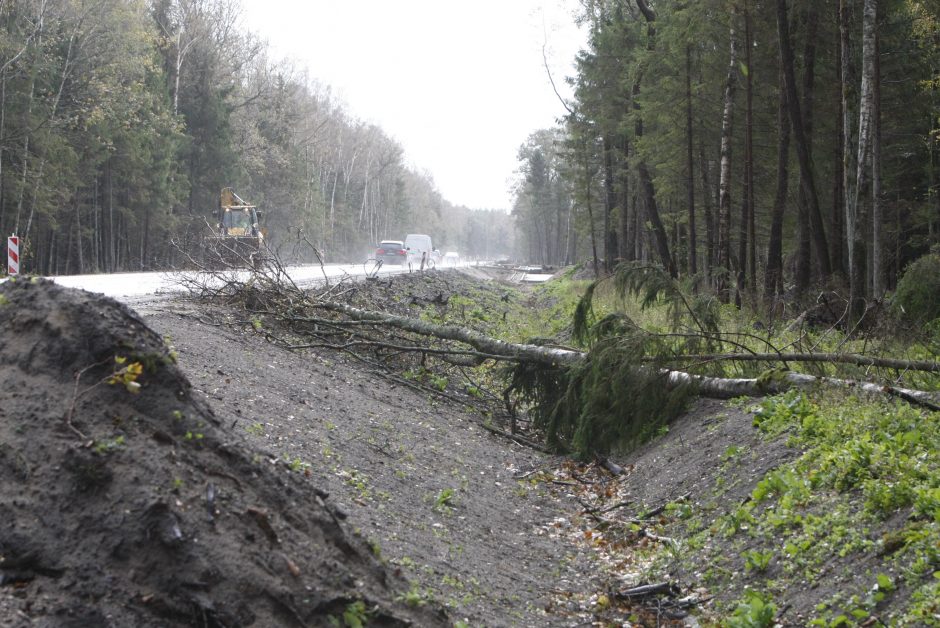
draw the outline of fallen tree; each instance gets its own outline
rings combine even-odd
[[[934,403],[934,393],[859,380],[815,376],[786,370],[769,370],[762,376],[751,378],[725,378],[704,376],[676,370],[662,369],[663,374],[671,386],[694,385],[699,395],[717,398],[731,398],[741,396],[759,396],[784,392],[792,388],[807,389],[820,386],[827,386],[856,389],[868,393],[894,395],[939,409]],[[471,346],[491,359],[534,363],[545,366],[569,366],[581,362],[589,354],[575,350],[529,344],[511,343],[489,337],[473,330],[449,325],[437,325],[427,321],[363,310],[336,302],[318,302],[315,307],[342,313],[359,322],[380,324],[439,339],[461,342]],[[738,354],[680,356],[687,360],[716,360],[845,363],[857,365],[930,372],[940,372],[940,363],[881,358],[854,354],[810,353],[752,354]]]
[[[692,362],[737,361],[777,362],[784,364],[788,362],[841,364],[892,369],[898,371],[914,371],[940,373],[940,363],[926,360],[910,360],[872,356],[850,353],[814,353],[741,353],[689,355],[680,356],[683,361]]]
[[[712,312],[682,295],[670,281],[654,274],[634,275],[624,285],[645,290],[644,303],[654,302],[656,294],[673,291],[675,329],[685,311],[693,332],[654,334],[644,331],[621,315],[593,321],[589,300],[576,311],[575,336],[590,347],[588,352],[544,342],[511,343],[463,326],[355,307],[350,301],[363,284],[346,279],[310,289],[300,288],[276,262],[270,272],[254,272],[245,279],[190,280],[189,291],[241,305],[252,317],[243,323],[253,325],[270,340],[288,349],[325,348],[346,352],[393,375],[394,360],[404,355],[419,356],[422,371],[436,364],[474,366],[490,361],[509,363],[507,387],[502,394],[490,393],[492,400],[503,400],[510,416],[509,433],[516,434],[516,407],[521,407],[550,447],[560,450],[575,450],[587,455],[642,443],[663,428],[684,408],[687,400],[696,395],[723,398],[770,395],[794,388],[834,387],[895,396],[936,411],[940,408],[931,393],[895,385],[895,381],[872,382],[804,374],[788,370],[791,363],[847,364],[898,371],[940,372],[940,364],[851,354],[737,351],[720,351],[727,346],[745,348],[722,335]],[[767,369],[755,377],[723,378],[723,363],[735,363],[739,373],[747,362],[759,363]],[[676,367],[696,360],[699,373]],[[427,302],[443,307],[447,300],[439,295]],[[259,317],[276,322],[277,326],[256,324]],[[369,282],[392,282],[372,276]],[[442,389],[429,391],[447,395]],[[759,340],[774,349],[767,339]]]
[[[321,301],[312,305],[323,309],[344,314],[357,321],[390,326],[406,331],[443,340],[460,342],[468,345],[496,360],[520,361],[528,361],[548,366],[561,366],[573,364],[583,359],[585,354],[575,350],[521,343],[511,343],[490,337],[474,330],[450,325],[440,325],[417,319],[363,310],[339,302]]]
[[[914,404],[923,406],[933,411],[940,411],[940,406],[935,393],[857,380],[815,376],[789,371],[768,371],[765,376],[754,378],[723,378],[702,376],[680,371],[667,371],[667,378],[672,385],[693,384],[701,395],[716,398],[725,399],[743,396],[761,396],[780,393],[794,388],[804,390],[821,387],[833,387],[858,390],[866,393],[896,396]]]

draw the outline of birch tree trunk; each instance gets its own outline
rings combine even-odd
[[[734,25],[736,14],[732,6],[730,22],[730,51],[728,69],[724,94],[724,102],[722,119],[719,191],[719,203],[718,256],[717,263],[724,273],[729,273],[731,269],[730,259],[731,255],[730,233],[731,229],[731,171],[733,110],[735,86],[735,77],[737,69],[737,45]],[[719,279],[719,294],[722,301],[727,303],[729,299],[728,277],[724,276]]]
[[[855,187],[851,194],[847,194],[847,207],[846,218],[849,248],[850,300],[850,325],[858,320],[864,310],[866,276],[863,262],[865,245],[862,229],[864,222],[861,208],[861,195],[867,184],[867,178],[871,162],[871,142],[873,121],[875,34],[877,7],[877,0],[865,0],[863,10],[862,61],[861,84],[859,106],[858,140]]]

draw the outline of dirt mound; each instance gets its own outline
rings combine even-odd
[[[356,620],[375,625],[445,625],[445,617],[433,607],[413,608],[394,600],[402,584],[391,579],[363,540],[347,532],[340,520],[346,515],[331,506],[302,469],[252,452],[192,391],[165,342],[127,308],[110,299],[44,282],[11,281],[0,286],[0,525],[0,625],[8,626],[282,626],[355,625]]]

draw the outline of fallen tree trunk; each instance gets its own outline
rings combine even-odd
[[[570,367],[578,364],[588,357],[587,353],[567,348],[507,342],[490,337],[477,331],[452,325],[441,325],[402,316],[364,310],[321,297],[313,301],[292,282],[287,290],[313,307],[342,314],[365,325],[384,325],[425,336],[462,343],[471,346],[488,359],[535,363],[547,367]],[[716,398],[731,398],[739,396],[761,396],[778,393],[794,388],[805,389],[820,386],[851,388],[870,393],[893,395],[936,411],[940,411],[936,396],[924,391],[854,380],[814,376],[786,371],[772,371],[769,376],[754,378],[720,378],[696,375],[676,370],[662,369],[668,385],[695,384],[699,395]],[[854,354],[823,354],[775,353],[759,354],[747,353],[743,354],[728,354],[680,356],[673,359],[775,361],[849,363],[858,365],[931,372],[940,372],[940,364],[926,361],[913,361],[871,357]],[[279,276],[271,283],[277,291],[285,287]],[[427,349],[441,354],[446,352]],[[457,350],[453,353],[469,353]]]
[[[783,392],[795,388],[803,390],[821,386],[855,389],[869,393],[893,395],[936,411],[940,411],[934,394],[923,391],[861,381],[814,376],[786,371],[773,373],[772,377],[750,378],[718,378],[695,375],[680,371],[667,371],[667,379],[671,385],[694,384],[701,395],[714,398],[731,398],[741,396],[761,396]]]
[[[806,389],[822,386],[855,389],[869,393],[895,396],[936,411],[940,411],[935,395],[924,391],[854,380],[815,376],[787,371],[774,371],[770,377],[746,378],[720,378],[696,375],[674,370],[664,370],[669,385],[694,384],[701,396],[726,399],[741,396],[755,397],[779,393],[793,388]],[[465,343],[497,359],[533,362],[547,366],[572,366],[587,358],[587,353],[567,349],[529,344],[515,344],[495,339],[475,331],[451,325],[440,325],[411,318],[363,310],[335,302],[317,302],[317,307],[344,314],[355,320],[391,326],[418,334]],[[726,354],[737,356],[732,359],[819,362],[849,362],[854,364],[936,372],[940,371],[940,366],[932,362],[895,360],[847,354],[739,354]]]
[[[451,325],[440,325],[406,317],[362,310],[337,302],[324,301],[315,303],[317,307],[344,314],[355,320],[387,325],[426,336],[465,343],[484,353],[489,354],[497,359],[534,362],[548,366],[565,366],[574,364],[585,358],[585,353],[566,349],[528,344],[515,344],[495,339],[473,330]]]
[[[702,362],[709,361],[759,361],[783,363],[788,362],[840,363],[874,367],[926,372],[940,372],[940,363],[926,360],[908,360],[867,356],[858,354],[824,353],[731,353],[723,354],[683,355],[677,359]]]

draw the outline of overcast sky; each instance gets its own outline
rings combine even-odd
[[[473,208],[510,209],[510,181],[517,166],[516,151],[532,131],[553,126],[565,112],[549,82],[543,62],[543,43],[556,85],[566,97],[570,92],[563,79],[574,74],[573,61],[585,38],[573,23],[578,0],[257,0],[242,0],[247,28],[269,41],[276,56],[293,58],[307,67],[311,76],[332,87],[354,117],[377,124],[404,147],[408,165],[421,172],[429,172],[446,200]]]

